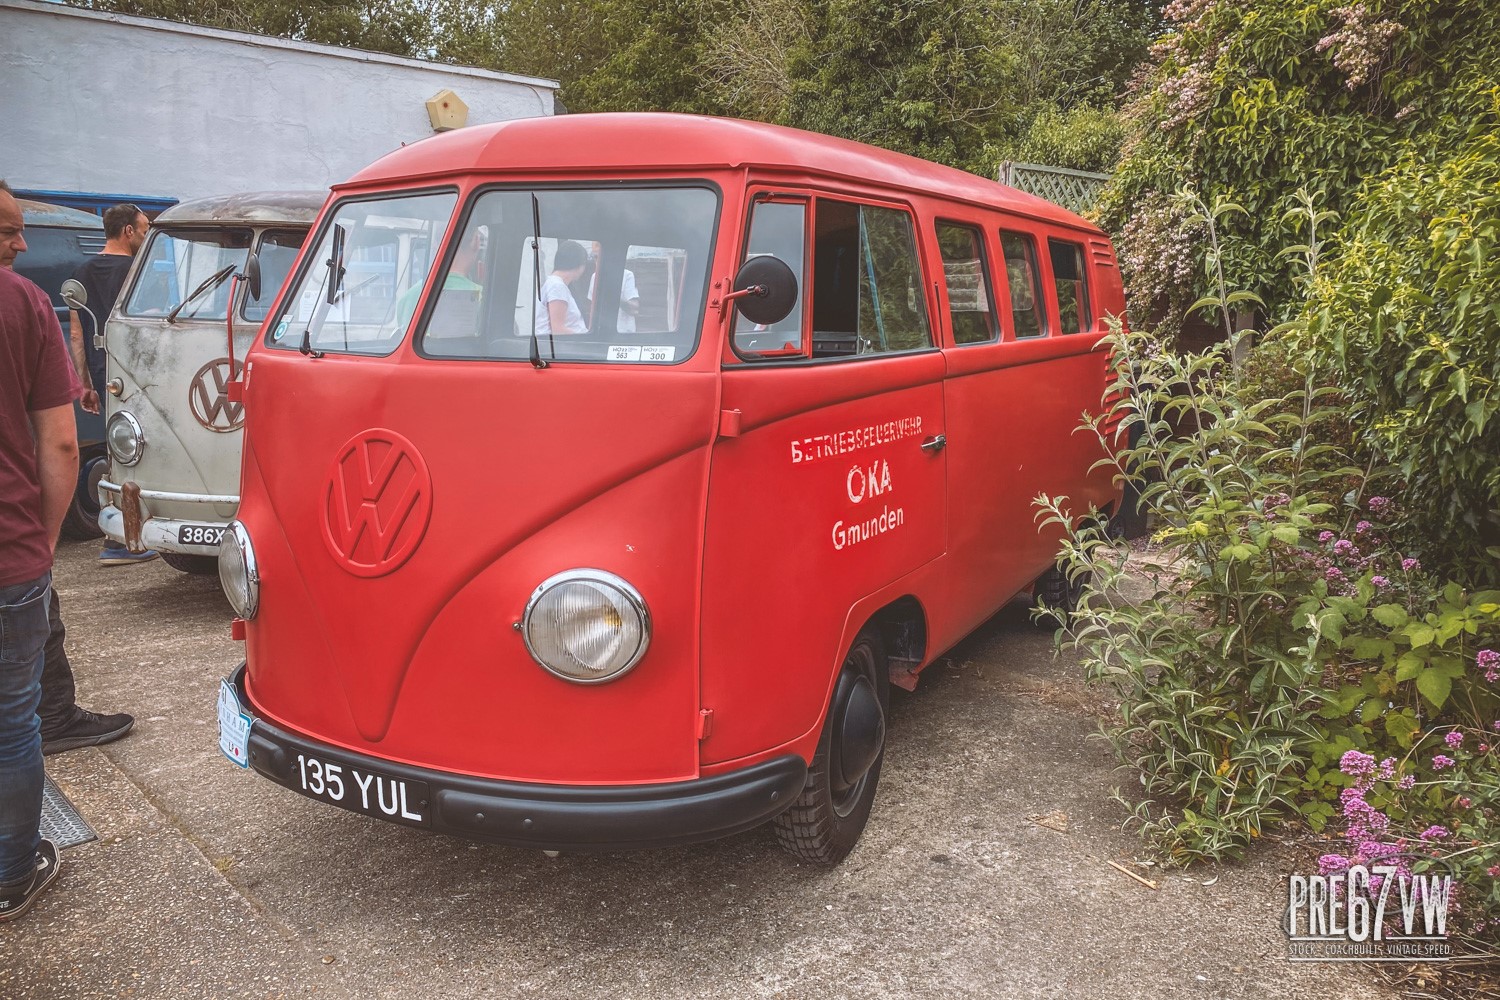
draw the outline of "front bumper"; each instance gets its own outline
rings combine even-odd
[[[250,767],[270,780],[299,793],[296,762],[299,753],[341,765],[347,770],[362,768],[426,786],[431,799],[421,823],[383,814],[374,817],[488,843],[549,850],[594,851],[657,847],[722,838],[759,826],[789,807],[804,788],[808,766],[798,755],[788,755],[715,777],[673,783],[612,786],[580,786],[500,781],[417,767],[336,748],[281,727],[256,715],[244,685],[244,665],[230,679],[243,709],[253,716],[248,745]],[[350,811],[372,815],[349,804]]]
[[[138,503],[140,514],[138,539],[130,539],[127,527],[129,522],[122,507],[125,502],[121,485],[102,479],[98,485],[100,506],[99,527],[110,538],[136,551],[151,549],[173,553],[216,557],[218,550],[217,538],[196,543],[191,538],[208,538],[210,528],[220,532],[232,518],[223,517],[219,510],[226,505],[237,507],[240,498],[235,495],[192,494],[140,489]],[[181,519],[156,516],[151,513],[151,502],[200,505],[204,512],[201,518]]]

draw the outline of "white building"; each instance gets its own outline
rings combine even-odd
[[[327,188],[395,148],[433,134],[436,124],[427,102],[449,90],[446,127],[467,108],[467,125],[553,114],[556,81],[71,7],[35,0],[0,0],[0,175],[18,189],[80,195],[72,204],[111,203],[124,197],[170,201],[250,190]]]

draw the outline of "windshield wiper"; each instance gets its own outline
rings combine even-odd
[[[541,358],[537,333],[536,310],[541,304],[541,287],[539,203],[536,195],[532,192],[531,199],[533,222],[533,240],[532,245],[534,269],[534,304],[530,335],[530,361],[534,368],[540,370],[549,366],[549,362]],[[550,320],[549,316],[549,344],[551,343]]]
[[[305,356],[316,358],[324,357],[324,352],[311,348],[311,330],[314,325],[321,327],[328,310],[341,296],[343,279],[345,274],[344,260],[347,232],[343,226],[335,222],[332,227],[330,255],[325,264],[326,268],[322,288],[325,294],[320,295],[318,303],[303,331],[299,352]],[[344,306],[347,315],[348,303]]]
[[[237,264],[229,264],[205,280],[188,296],[167,314],[166,321],[170,324],[174,323],[177,317],[185,307],[194,301],[201,295],[212,288],[216,287],[235,272]],[[229,303],[231,311],[234,303]]]

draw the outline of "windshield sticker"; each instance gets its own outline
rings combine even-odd
[[[671,362],[675,360],[676,346],[648,346],[612,345],[608,347],[607,360],[614,362]]]
[[[632,362],[641,360],[642,347],[637,346],[631,346],[611,345],[608,352],[608,360],[615,362]]]
[[[289,326],[288,321],[283,319],[277,325],[273,334],[273,340],[278,342],[283,339],[288,330]]]
[[[861,427],[829,434],[817,435],[790,441],[791,464],[810,463],[911,437],[919,436],[922,432],[922,417],[914,416]]]
[[[643,346],[641,350],[641,360],[652,362],[670,362],[675,360],[676,346]]]

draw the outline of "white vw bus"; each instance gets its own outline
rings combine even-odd
[[[154,220],[149,240],[138,256],[106,326],[105,434],[110,460],[110,472],[99,484],[100,528],[132,551],[157,550],[172,567],[192,573],[216,574],[219,537],[237,511],[243,406],[230,399],[226,388],[277,295],[327,194],[320,192],[262,192],[201,199],[174,206]]]

